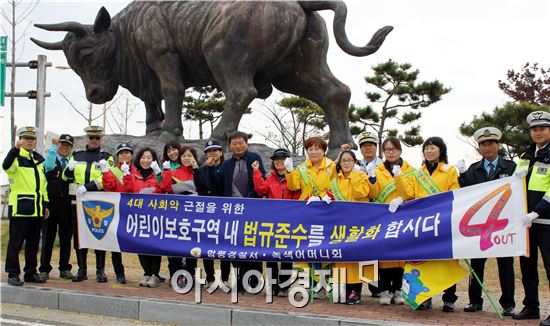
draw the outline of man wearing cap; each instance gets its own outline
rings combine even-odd
[[[70,259],[72,230],[71,211],[71,200],[69,196],[69,182],[63,181],[61,176],[64,168],[68,165],[74,141],[73,137],[68,134],[63,134],[58,138],[52,139],[52,145],[47,152],[45,161],[43,165],[45,174],[47,181],[47,190],[50,201],[50,208],[51,216],[43,222],[42,233],[42,246],[39,271],[41,278],[48,279],[52,268],[50,263],[54,244],[57,233],[59,227],[59,245],[60,249],[59,258],[59,265],[60,277],[64,279],[72,279]]]
[[[25,240],[25,256],[24,281],[32,283],[43,283],[47,280],[41,278],[37,273],[37,256],[43,219],[47,219],[49,215],[46,182],[43,167],[44,158],[34,151],[37,143],[36,136],[39,131],[34,127],[22,127],[17,132],[19,139],[14,147],[8,153],[2,165],[8,176],[10,185],[10,191],[8,211],[9,223],[9,238],[6,253],[5,271],[8,275],[8,284],[15,286],[24,285],[19,276],[20,272],[19,253]]]
[[[516,165],[513,161],[507,160],[498,154],[502,134],[499,129],[492,127],[485,127],[476,131],[473,136],[478,145],[482,160],[473,163],[467,170],[463,159],[458,162],[456,166],[460,173],[459,182],[461,187],[465,187],[513,175]],[[515,285],[513,262],[513,257],[499,257],[497,260],[501,290],[501,296],[499,301],[503,310],[503,315],[508,316],[513,316],[513,311],[515,307],[514,295]],[[469,302],[468,306],[464,308],[464,312],[474,312],[481,311],[483,302],[482,295],[482,288],[472,275],[469,281]],[[484,275],[484,268],[487,258],[480,258],[478,259],[471,259],[471,264],[472,268],[482,283]]]
[[[383,160],[377,156],[377,148],[379,141],[378,137],[375,133],[371,132],[362,132],[358,142],[359,146],[363,159],[358,160],[358,163],[363,171],[366,171],[369,164],[372,163],[372,167],[373,171],[378,164],[383,163]]]
[[[520,264],[522,275],[522,282],[526,296],[523,301],[524,307],[520,313],[516,314],[513,318],[518,320],[531,319],[540,319],[538,288],[539,283],[538,272],[538,248],[540,250],[547,278],[550,282],[550,159],[550,113],[543,111],[536,111],[528,114],[527,121],[530,127],[530,134],[533,142],[520,157],[515,174],[521,177],[526,176],[527,192],[527,209],[529,213],[522,217],[524,225],[529,228],[529,257],[520,257]],[[550,316],[539,325],[550,326]]]
[[[79,282],[87,279],[87,255],[88,249],[79,249],[77,216],[76,209],[76,195],[81,195],[88,191],[99,191],[103,189],[101,169],[98,162],[103,159],[113,166],[113,158],[109,153],[100,151],[104,131],[102,127],[96,126],[89,126],[84,129],[87,137],[87,142],[86,149],[82,151],[78,151],[74,153],[63,172],[62,179],[70,182],[69,191],[71,198],[72,207],[71,212],[74,225],[74,245],[77,256],[77,261],[79,268],[77,275],[73,278],[73,282]],[[95,250],[96,258],[96,282],[106,282],[107,278],[104,271],[105,263],[105,251]]]

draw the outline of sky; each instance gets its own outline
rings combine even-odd
[[[332,30],[332,11],[321,12],[327,23],[330,40],[327,62],[335,76],[350,87],[352,92],[351,103],[362,107],[369,103],[364,94],[367,89],[364,77],[373,73],[371,67],[390,58],[400,63],[408,62],[420,71],[419,81],[438,80],[452,89],[441,101],[422,111],[421,134],[424,138],[435,136],[443,137],[449,149],[449,160],[452,165],[462,158],[471,163],[479,159],[476,152],[458,132],[460,124],[509,100],[497,87],[498,80],[505,79],[508,69],[520,70],[526,62],[538,62],[541,67],[550,68],[550,43],[547,38],[550,27],[550,0],[478,0],[474,1],[426,0],[347,0],[348,13],[346,27],[349,39],[356,45],[365,45],[377,29],[388,24],[395,27],[377,53],[361,58],[349,56],[336,45]],[[73,71],[54,68],[68,65],[62,52],[41,49],[28,39],[32,37],[45,41],[59,41],[65,36],[64,32],[47,32],[31,26],[26,32],[19,50],[18,61],[28,61],[40,54],[46,54],[53,67],[47,70],[47,91],[52,92],[52,97],[46,99],[46,131],[82,135],[86,123],[61,96],[61,91],[80,109],[87,108],[83,84]],[[124,1],[81,1],[76,2],[41,1],[28,19],[34,23],[55,23],[65,21],[76,21],[91,25],[100,7],[104,6],[113,16],[130,2]],[[262,113],[260,100],[255,100],[251,106],[256,112],[243,118],[239,129],[250,132],[264,131],[268,124]],[[16,126],[34,125],[34,100],[16,99]],[[16,82],[18,92],[35,89],[37,71],[18,67]],[[4,157],[9,148],[9,105],[0,109],[0,125],[2,129],[0,141],[0,156]],[[141,105],[129,121],[129,134],[143,135],[145,111]],[[417,147],[405,148],[402,157],[417,167],[421,162],[421,149]],[[198,138],[197,123],[184,123],[184,137]],[[261,136],[256,135],[251,142],[265,142]],[[96,105],[94,115],[100,114],[101,106]],[[6,10],[7,2],[2,0],[2,8]],[[6,85],[11,81],[8,70]],[[2,20],[2,27],[8,31],[6,24]],[[20,30],[27,26],[22,24]]]

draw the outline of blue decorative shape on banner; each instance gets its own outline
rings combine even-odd
[[[105,235],[113,219],[115,208],[115,204],[103,201],[83,201],[83,207],[84,215],[88,228],[95,238],[101,240]]]
[[[453,192],[446,192],[406,203],[394,214],[388,213],[388,205],[384,204],[334,201],[329,205],[323,202],[314,202],[306,207],[305,201],[186,196],[176,195],[121,194],[119,206],[120,220],[118,224],[117,237],[121,251],[153,255],[240,260],[334,262],[379,260],[383,261],[408,260],[448,259],[453,257],[451,222]]]

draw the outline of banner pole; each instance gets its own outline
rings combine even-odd
[[[491,304],[491,305],[500,319],[504,320],[504,317],[496,306],[496,305],[491,297],[483,284],[480,280],[468,261],[466,260],[468,259],[464,259],[464,261],[472,274],[481,287],[483,291],[489,300]]]

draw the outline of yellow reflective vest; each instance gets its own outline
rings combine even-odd
[[[550,229],[550,145],[547,145],[543,148],[535,152],[537,146],[533,143],[520,158],[518,163],[516,169],[524,169],[528,172],[526,177],[527,189],[527,208],[529,212],[533,211],[538,213],[540,217],[533,221],[532,228]]]
[[[399,196],[398,192],[396,190],[394,178],[390,172],[388,171],[383,163],[377,165],[375,169],[376,181],[374,184],[370,184],[371,193],[371,197],[375,199],[377,202],[384,203],[388,203],[395,198]],[[407,161],[403,160],[403,163],[401,167],[402,174],[406,174],[415,171],[413,167],[409,165]]]
[[[429,178],[428,182],[432,182],[437,187],[438,193],[460,188],[460,185],[458,181],[458,173],[454,167],[440,161],[431,176],[425,164],[421,168],[425,175]],[[416,173],[407,175],[403,173],[395,178],[396,187],[399,194],[405,201],[428,196],[432,194],[426,187],[427,185],[420,181]]]
[[[109,167],[114,168],[114,162],[113,158],[109,153],[98,150],[93,150],[85,149],[87,150],[75,152],[69,161],[76,161],[75,169],[71,171],[66,167],[63,172],[62,179],[65,181],[71,181],[71,185],[69,187],[69,194],[74,196],[75,192],[76,186],[84,185],[88,191],[98,191],[103,189],[102,173],[98,162],[103,159],[107,161]]]
[[[326,194],[325,191],[331,188],[331,180],[336,177],[335,163],[327,157],[324,157],[319,167],[319,168],[314,167],[309,159],[308,159],[297,167],[290,173],[285,173],[285,177],[287,181],[287,186],[290,191],[301,191],[301,195],[299,199],[302,200],[311,195],[321,196],[322,197]]]
[[[35,152],[30,152],[22,148],[18,149],[14,147],[8,153],[3,163],[3,168],[6,172],[8,176],[10,184],[9,207],[8,212],[9,218],[43,217],[45,209],[48,204],[47,183],[43,167],[44,158],[39,154]]]

